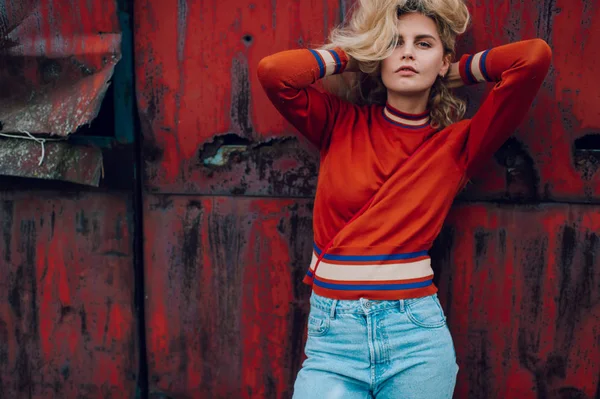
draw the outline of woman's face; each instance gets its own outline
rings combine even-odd
[[[398,44],[391,56],[382,61],[381,70],[382,81],[388,90],[388,95],[405,96],[428,96],[430,89],[439,75],[445,75],[450,65],[448,57],[444,57],[444,48],[436,27],[434,20],[420,13],[408,13],[400,16],[398,20],[398,31],[399,37]]]

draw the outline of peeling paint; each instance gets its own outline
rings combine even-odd
[[[224,145],[219,148],[214,156],[202,159],[204,165],[209,166],[222,166],[226,164],[231,161],[232,155],[245,152],[249,146],[243,145]]]
[[[21,139],[12,139],[0,138],[0,175],[4,175],[67,181],[85,185],[98,186],[102,175],[103,161],[101,150],[93,147],[72,145],[66,142],[49,142],[44,145],[44,159],[40,165],[40,158],[42,154],[42,148],[39,143]]]
[[[496,152],[495,156],[496,162],[505,168],[505,180],[506,193],[504,199],[523,202],[536,202],[539,198],[539,175],[535,163],[528,150],[519,139],[512,137]]]
[[[0,82],[3,88],[0,98],[0,117],[4,132],[16,132],[23,130],[34,133],[64,136],[74,132],[79,126],[88,123],[96,117],[116,64],[120,58],[121,35],[116,10],[116,2],[97,3],[91,8],[79,5],[87,0],[72,0],[57,3],[46,0],[24,3],[20,0],[8,0],[0,11],[0,34],[7,40],[0,42]],[[80,12],[71,12],[75,8]]]
[[[576,170],[580,172],[582,179],[589,181],[593,180],[595,175],[600,168],[600,134],[589,134],[575,140],[573,148],[573,157]]]

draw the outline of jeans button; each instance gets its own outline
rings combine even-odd
[[[371,302],[367,300],[366,299],[364,305],[367,309],[371,307]]]

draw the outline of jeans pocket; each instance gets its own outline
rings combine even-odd
[[[429,296],[410,301],[407,304],[406,311],[409,318],[412,322],[418,326],[426,328],[439,328],[446,325],[446,318],[436,295]]]
[[[308,335],[313,336],[322,336],[326,334],[329,330],[330,325],[330,321],[329,316],[321,312],[316,312],[313,310],[311,310],[308,320]]]

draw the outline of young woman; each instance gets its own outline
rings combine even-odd
[[[314,254],[305,282],[313,286],[305,361],[295,383],[294,398],[381,398],[436,399],[452,397],[458,369],[452,341],[436,292],[428,251],[441,228],[454,198],[471,176],[507,139],[526,114],[549,69],[551,52],[547,44],[539,39],[523,41],[464,56],[453,64],[455,37],[465,31],[470,17],[463,0],[359,0],[348,24],[333,31],[328,45],[319,50],[289,50],[263,58],[258,67],[259,79],[276,109],[320,150],[321,162],[314,211]],[[472,119],[461,120],[466,107],[448,89],[480,82],[490,82],[495,86]],[[322,77],[344,73],[345,94],[338,96],[310,86]]]

